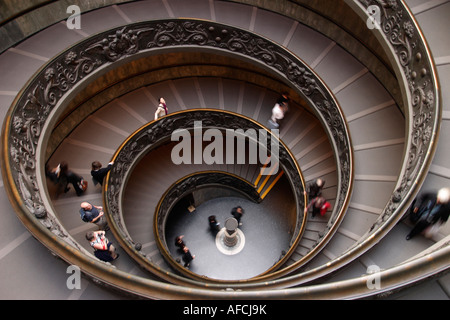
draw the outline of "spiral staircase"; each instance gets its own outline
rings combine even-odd
[[[0,96],[3,111],[2,218],[0,252],[2,299],[119,299],[123,298],[182,299],[449,299],[450,284],[446,273],[450,260],[448,223],[431,239],[421,236],[405,241],[411,225],[404,216],[413,198],[422,191],[448,186],[450,177],[447,161],[447,96],[450,44],[442,35],[448,27],[449,1],[327,1],[327,5],[302,1],[141,0],[79,2],[81,29],[68,28],[67,1],[45,1],[13,10],[5,0],[3,8]],[[304,198],[296,197],[299,229],[286,250],[288,254],[275,267],[255,277],[233,281],[211,279],[174,265],[157,236],[154,213],[166,191],[188,175],[206,171],[219,172],[238,177],[257,188],[264,202],[277,201],[276,190],[285,182],[294,194],[319,177],[326,181],[324,196],[334,205],[324,217],[303,216]],[[161,130],[176,118],[194,112],[217,112],[265,127],[278,94],[286,90],[292,99],[280,131],[280,141],[298,165],[299,184],[289,183],[290,170],[264,180],[255,165],[221,164],[175,165],[169,156],[174,144],[160,142],[128,162],[122,162],[145,132]],[[120,259],[109,264],[95,260],[84,233],[96,228],[81,221],[78,212],[81,200],[106,206],[111,230],[107,237],[119,246]],[[52,167],[64,160],[90,182],[86,193],[78,197],[71,191],[56,197],[53,186],[44,176],[45,163]],[[195,36],[183,45],[169,27],[190,25],[181,31],[204,36],[209,31],[216,44],[237,34],[252,35],[252,56],[231,46],[226,48],[197,43]],[[137,49],[133,41],[155,30],[178,41],[176,45],[155,42],[149,51]],[[115,166],[103,188],[90,180],[90,163],[95,160]],[[80,289],[68,289],[69,265],[79,266],[83,275]],[[129,35],[130,41],[124,50],[105,50],[104,39],[118,40],[120,35]],[[160,95],[166,99],[170,114],[154,122],[154,114]],[[324,106],[307,90],[321,91],[331,104]],[[271,63],[270,54],[290,61],[284,69]],[[374,288],[368,284],[374,279],[373,266],[377,266],[381,287]],[[64,66],[75,67],[76,72],[57,79],[54,72],[64,75]],[[303,66],[298,73],[286,73],[294,64]],[[316,80],[299,87],[298,79]],[[377,13],[384,23],[376,29]],[[25,101],[21,115],[13,113]],[[110,204],[118,192],[119,205]],[[369,12],[370,5],[380,11]]]

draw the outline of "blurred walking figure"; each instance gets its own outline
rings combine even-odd
[[[179,248],[181,250],[183,250],[186,245],[185,244],[183,240],[182,240],[184,237],[184,235],[180,235],[175,238],[175,246]]]
[[[83,177],[77,174],[70,170],[67,162],[62,161],[58,166],[50,170],[46,169],[46,174],[50,179],[59,186],[58,194],[62,190],[65,194],[70,190],[69,184],[73,184],[72,185],[75,191],[78,196],[81,196],[87,188],[87,181],[84,180]]]
[[[308,195],[309,199],[313,199],[321,195],[323,187],[324,187],[325,181],[320,178],[319,178],[312,183],[308,185]]]
[[[312,206],[312,217],[315,217],[318,213],[320,216],[324,216],[328,210],[329,209],[331,208],[331,204],[323,197],[322,196],[318,196],[313,199],[308,205],[305,209],[305,215]]]
[[[405,240],[409,240],[418,234],[424,232],[426,236],[431,237],[438,232],[439,229],[448,219],[450,211],[449,203],[450,197],[450,190],[447,188],[441,188],[437,194],[429,193],[423,194],[419,199],[414,201],[410,211],[410,221],[416,224],[407,236]]]
[[[268,121],[268,127],[271,129],[278,129],[280,128],[280,124],[285,115],[288,110],[288,104],[289,100],[288,96],[284,92],[277,100],[277,101],[272,110],[272,115],[270,119]]]

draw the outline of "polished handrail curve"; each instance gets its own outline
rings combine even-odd
[[[405,108],[406,125],[405,131],[406,141],[402,167],[395,189],[379,217],[368,230],[357,242],[327,264],[316,267],[299,274],[277,280],[278,284],[287,286],[302,285],[336,270],[346,265],[369,250],[379,242],[400,220],[419,191],[424,181],[436,149],[442,115],[441,96],[435,65],[425,38],[422,33],[418,24],[408,7],[402,0],[385,1],[381,0],[345,0],[362,18],[377,36],[392,60],[394,69],[397,74],[402,92]],[[395,272],[398,282],[397,287],[407,283],[404,278],[411,280],[408,270],[399,268]],[[416,261],[415,267],[425,269],[432,274],[433,270],[424,265],[420,266],[420,262]],[[377,290],[361,289],[369,295],[374,294]],[[434,269],[436,274],[443,272],[447,269],[442,267]],[[438,251],[449,252],[443,245]],[[450,261],[449,255],[446,261]]]
[[[195,124],[201,121],[203,129],[211,128],[221,130],[242,130],[242,133],[234,133],[237,137],[248,138],[250,142],[259,148],[267,149],[264,153],[270,148],[270,164],[277,163],[278,169],[283,171],[289,181],[296,205],[297,219],[292,231],[290,246],[283,260],[279,262],[277,266],[287,259],[293,252],[302,235],[306,225],[305,204],[305,198],[304,194],[305,184],[301,171],[295,159],[283,142],[279,140],[277,135],[252,119],[233,112],[215,109],[190,109],[183,111],[179,111],[168,115],[144,125],[127,138],[118,149],[112,159],[114,165],[107,175],[104,196],[105,210],[108,214],[112,231],[120,243],[121,247],[126,249],[127,253],[143,267],[155,274],[164,273],[158,276],[171,278],[173,270],[161,270],[160,266],[143,256],[139,249],[139,244],[135,242],[127,231],[124,217],[125,213],[122,205],[123,193],[126,188],[127,182],[134,168],[142,158],[156,147],[164,144],[171,140],[172,134],[177,130],[195,130]],[[161,203],[167,195],[165,194],[155,210],[154,223],[155,238],[159,248],[164,248],[164,222],[162,218],[168,214],[166,207],[161,213]],[[207,279],[189,272],[183,272],[200,281],[215,282],[228,285],[234,282],[217,279]],[[262,142],[261,137],[246,135],[249,129],[259,133],[264,132],[266,136]],[[236,282],[256,282],[258,277],[250,279],[244,279]],[[178,283],[181,279],[174,276],[174,281]],[[162,251],[164,257],[169,258],[163,249]],[[276,152],[271,151],[276,148]],[[261,167],[265,164],[261,163]]]
[[[262,66],[286,81],[313,106],[317,103],[327,107],[322,109],[319,118],[330,120],[335,126],[333,130],[342,129],[339,135],[329,134],[334,146],[342,147],[335,153],[340,156],[338,168],[348,168],[351,157],[351,148],[344,120],[340,117],[341,113],[331,94],[320,79],[299,59],[273,42],[246,31],[212,22],[186,19],[177,19],[133,24],[104,32],[84,40],[52,59],[40,69],[21,91],[10,108],[3,127],[3,176],[11,202],[15,202],[22,214],[28,217],[26,225],[31,229],[36,229],[28,223],[42,222],[47,228],[33,233],[57,255],[64,255],[65,250],[59,241],[46,241],[57,236],[73,247],[78,248],[77,244],[67,233],[57,219],[49,200],[45,186],[44,161],[44,151],[52,125],[63,111],[68,99],[74,96],[79,89],[88,84],[90,79],[110,68],[116,63],[122,63],[141,54],[151,54],[154,50],[167,49],[173,50],[196,47],[239,56]],[[335,210],[341,213],[337,216],[342,216],[349,190],[344,188],[339,188],[337,199]],[[348,188],[351,184],[351,173],[347,170],[340,170],[340,184]],[[65,261],[70,261],[72,257],[64,257]],[[90,262],[85,261],[81,268]]]
[[[395,191],[380,218],[371,229],[372,230],[397,213],[402,214],[419,190],[430,165],[435,152],[442,115],[442,110],[439,86],[436,70],[428,45],[417,22],[405,3],[401,0],[393,1],[367,0],[352,1],[358,8],[357,12],[367,18],[369,23],[376,23],[373,31],[382,38],[390,51],[394,64],[395,70],[401,80],[404,93],[404,99],[408,108],[405,109],[407,122],[406,134],[407,140],[403,168]],[[368,16],[372,10],[380,15],[376,18]]]
[[[357,0],[349,2],[357,13],[367,20],[367,26],[371,25],[378,37],[382,39],[386,49],[390,54],[403,91],[404,100],[406,105],[405,114],[407,121],[404,163],[394,191],[380,216],[364,236],[348,251],[358,250],[363,247],[367,238],[371,242],[377,242],[399,221],[419,191],[425,178],[436,150],[442,116],[441,94],[435,65],[425,38],[416,20],[406,4],[401,0],[384,1],[378,0]],[[373,16],[374,12],[378,16]]]
[[[393,61],[393,65],[397,74],[403,90],[403,95],[407,124],[404,162],[394,191],[379,217],[367,232],[352,246],[327,264],[306,271],[298,275],[279,280],[286,285],[301,285],[315,279],[320,275],[326,275],[332,270],[336,270],[349,263],[369,250],[385,236],[402,217],[419,191],[428,171],[436,149],[440,126],[442,110],[438,80],[435,66],[429,48],[417,22],[405,3],[400,0],[385,1],[379,0],[345,0],[367,22],[368,28],[370,24]],[[398,287],[405,277],[401,270],[397,270]],[[436,273],[443,272],[444,268],[437,268]],[[366,290],[367,294],[374,294],[374,291]],[[444,245],[440,250],[448,252]],[[432,272],[426,265],[421,267]],[[378,14],[375,21],[374,12]],[[407,273],[408,269],[404,269],[403,273]]]

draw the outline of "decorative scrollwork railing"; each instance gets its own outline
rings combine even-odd
[[[151,122],[139,129],[126,140],[117,151],[113,158],[114,164],[107,177],[104,196],[105,208],[112,220],[111,227],[122,247],[127,249],[128,254],[140,262],[152,272],[158,272],[160,268],[149,260],[143,258],[131,236],[126,229],[122,204],[123,192],[126,187],[126,181],[141,158],[155,148],[171,140],[172,134],[177,130],[195,131],[195,123],[201,122],[204,129],[232,130],[236,132],[243,130],[242,138],[253,138],[243,133],[252,130],[266,133],[266,129],[253,120],[228,111],[223,111],[211,109],[192,109],[190,110],[177,112]],[[289,151],[277,137],[270,132],[262,142],[260,138],[251,143],[257,144],[259,148],[268,149],[277,147],[277,154],[271,152],[271,163],[277,162],[289,181],[295,199],[297,216],[295,226],[293,226],[290,248],[285,256],[286,260],[292,253],[304,230],[306,217],[304,213],[305,203],[305,197],[303,193],[305,189],[304,182],[299,166]],[[162,200],[165,207],[156,207],[154,228],[157,234],[164,235],[164,218],[168,213],[168,204],[173,203],[167,198]],[[171,194],[171,199],[187,185],[182,184],[173,189],[177,192]],[[157,237],[160,247],[164,247],[162,237]],[[208,177],[203,177],[204,182],[208,182]],[[185,180],[192,183],[193,179]],[[265,164],[261,162],[261,167]]]
[[[373,30],[381,36],[391,52],[394,69],[403,83],[402,87],[405,104],[407,138],[405,156],[405,160],[397,187],[380,218],[371,228],[370,232],[374,232],[392,216],[401,215],[417,193],[423,181],[434,154],[439,130],[441,114],[441,104],[435,67],[425,39],[422,34],[419,27],[410,11],[403,1],[361,0],[352,2],[360,15],[374,23]],[[373,12],[377,12],[377,17],[366,16]]]
[[[357,242],[329,264],[318,267],[281,282],[298,285],[335,270],[348,263],[371,248],[387,234],[402,217],[422,185],[436,149],[436,141],[438,136],[441,116],[441,106],[438,82],[434,64],[427,44],[414,17],[402,0],[348,0],[347,2],[368,24],[376,22],[374,29],[393,61],[393,67],[398,76],[405,106],[406,124],[406,135],[404,163],[395,189],[380,216],[366,233]],[[398,270],[399,281],[403,281],[403,275]],[[371,16],[374,11],[378,14],[376,18]],[[438,250],[445,251],[445,247]]]
[[[402,0],[345,0],[349,5],[373,28],[392,60],[393,69],[397,74],[403,95],[407,128],[405,128],[406,136],[404,162],[394,191],[379,217],[367,232],[358,241],[339,256],[329,263],[288,278],[276,280],[278,286],[300,285],[336,270],[352,261],[370,249],[388,233],[402,217],[412,201],[419,191],[435,153],[441,118],[441,105],[438,81],[432,57],[425,39],[413,15]],[[405,273],[401,268],[395,268],[393,284],[396,276],[399,283],[411,281],[414,277]],[[408,262],[409,267],[425,270],[429,274],[433,269],[423,265],[424,261]],[[448,262],[448,249],[447,244],[438,248],[432,255],[441,258],[447,254]],[[361,288],[362,296],[371,294],[367,288]],[[442,272],[446,267],[441,263],[435,272]],[[391,276],[393,272],[389,270],[385,273]]]
[[[347,128],[340,109],[329,90],[316,74],[297,57],[282,47],[259,36],[237,28],[208,21],[181,19],[159,21],[150,21],[128,25],[95,35],[80,42],[52,59],[37,72],[16,98],[8,112],[3,128],[2,171],[5,184],[10,199],[25,225],[56,254],[69,261],[74,257],[67,256],[67,245],[82,250],[57,219],[49,200],[46,189],[44,172],[45,150],[52,127],[63,112],[68,102],[79,89],[88,85],[90,80],[106,71],[114,68],[115,63],[125,63],[129,60],[161,50],[182,50],[186,48],[195,48],[199,50],[209,50],[238,56],[265,68],[287,83],[316,110],[317,115],[326,129],[335,152],[338,171],[338,188],[335,205],[327,234],[321,240],[322,245],[330,239],[346,209],[351,191],[353,171],[352,166],[352,152]],[[83,257],[77,256],[78,265],[82,264]],[[55,235],[60,240],[54,241]]]

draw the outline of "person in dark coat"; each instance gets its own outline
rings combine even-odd
[[[238,207],[233,208],[231,212],[232,216],[236,219],[239,225],[242,225],[241,220],[242,217],[244,213],[244,209],[240,206],[236,206]]]
[[[212,215],[208,217],[209,224],[211,231],[216,232],[218,232],[220,229],[220,223],[216,220],[216,216],[214,215]]]
[[[321,195],[323,187],[324,187],[325,181],[319,178],[316,180],[308,186],[308,196],[310,200],[311,200]]]
[[[445,223],[448,219],[450,211],[449,201],[450,199],[450,190],[447,188],[443,188],[438,191],[437,195],[432,193],[425,193],[418,199],[414,201],[410,213],[410,219],[415,225],[405,239],[409,240],[418,234],[422,233],[427,229],[437,224],[441,225]]]
[[[63,184],[64,188],[64,192],[68,192],[69,190],[69,184],[72,184],[73,187],[77,195],[77,196],[81,196],[84,192],[85,191],[87,186],[87,182],[83,179],[83,177],[70,170],[67,162],[64,161],[60,163],[60,182]]]
[[[103,181],[105,177],[112,167],[113,163],[114,162],[110,162],[107,167],[102,168],[102,164],[98,161],[94,161],[91,165],[91,175],[93,179],[95,186],[98,182],[101,186],[103,183]]]
[[[192,255],[188,247],[186,246],[184,246],[183,251],[183,255],[184,267],[185,267],[189,268],[190,264],[193,259],[195,259],[195,255]]]
[[[67,162],[63,161],[57,166],[51,170],[46,164],[46,176],[58,187],[57,194],[58,195],[62,192],[67,193],[70,189],[69,184],[72,184],[77,195],[80,196],[83,194],[87,187],[87,181],[84,180],[83,177],[77,174],[70,170]]]

